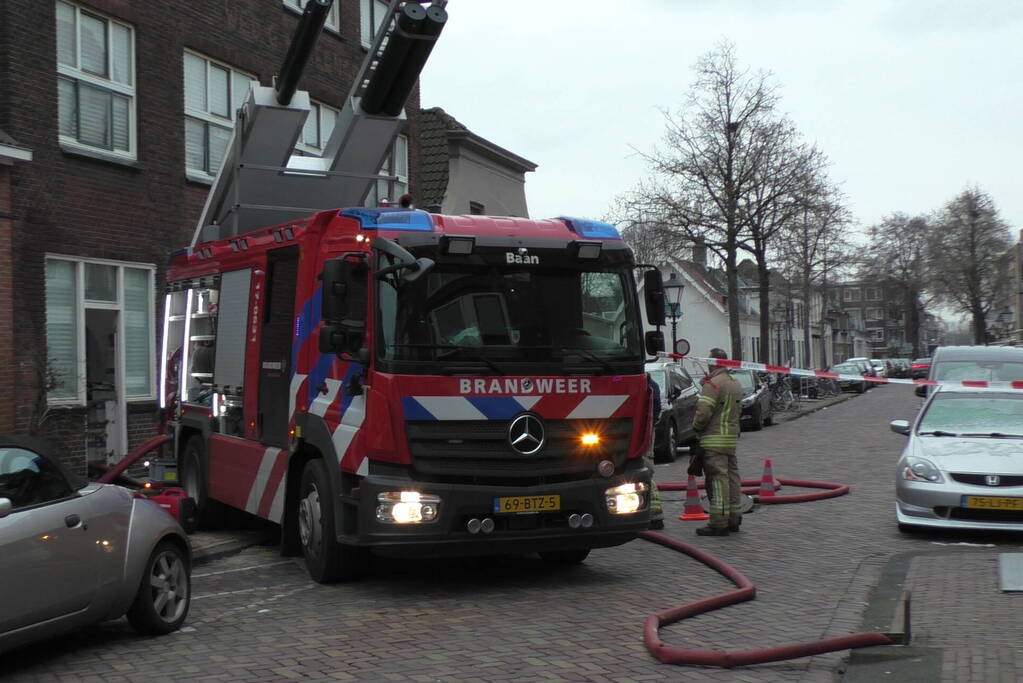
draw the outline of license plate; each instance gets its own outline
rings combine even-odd
[[[537,496],[524,496],[502,497],[494,498],[494,514],[517,514],[547,512],[560,510],[560,495],[541,495]]]
[[[997,497],[975,496],[963,496],[962,506],[966,508],[977,509],[1012,510],[1016,510],[1023,511],[1023,498]]]

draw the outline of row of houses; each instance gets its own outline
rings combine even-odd
[[[808,302],[798,286],[776,273],[771,274],[769,304],[770,325],[767,357],[761,354],[760,301],[756,265],[747,259],[739,264],[739,326],[743,360],[814,369],[824,369],[851,357],[887,358],[924,356],[939,343],[941,332],[938,320],[931,314],[922,311],[919,347],[908,342],[906,304],[902,288],[891,284],[866,281],[848,281],[833,283],[826,288],[814,287]],[[689,341],[694,354],[703,355],[712,347],[730,348],[726,272],[708,264],[706,247],[696,245],[691,248],[690,258],[672,259],[661,266],[664,281],[682,284],[679,306],[673,307],[669,301],[668,335],[669,344],[673,343],[672,336]]]
[[[0,433],[42,432],[63,443],[75,468],[122,454],[157,431],[157,345],[168,254],[188,244],[235,124],[236,112],[252,81],[271,86],[307,0],[210,0],[200,3],[112,0],[4,0],[0,8],[0,174],[0,397]],[[421,108],[418,86],[406,101],[405,120],[366,201],[372,205],[411,193],[419,206],[444,213],[527,215],[523,177],[537,165],[477,135],[439,107]],[[320,155],[389,4],[388,0],[336,0],[298,87],[310,93],[311,111],[294,153]]]

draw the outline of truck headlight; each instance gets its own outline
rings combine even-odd
[[[606,489],[605,496],[607,508],[613,514],[632,514],[646,507],[646,497],[647,485],[642,482],[633,482]]]
[[[377,520],[384,523],[403,524],[425,523],[434,521],[437,517],[441,500],[439,496],[421,493],[417,491],[392,491],[378,494],[378,505],[376,509]]]

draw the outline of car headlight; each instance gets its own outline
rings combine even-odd
[[[928,460],[913,456],[907,456],[904,461],[901,473],[902,478],[908,481],[915,481],[933,483],[942,483],[944,479],[938,468]]]
[[[755,397],[751,395],[751,396],[744,397],[741,401],[741,406],[746,407],[753,405]]]

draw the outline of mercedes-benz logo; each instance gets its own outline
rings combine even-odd
[[[523,455],[532,455],[538,452],[543,446],[545,442],[545,432],[543,423],[539,417],[528,413],[523,413],[513,419],[508,428],[508,442],[514,450]]]

